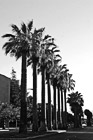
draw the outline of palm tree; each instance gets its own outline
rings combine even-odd
[[[64,76],[63,80],[64,78],[63,82],[64,96],[65,109],[65,113],[64,116],[65,114],[64,119],[65,117],[64,122],[64,127],[66,130],[67,126],[67,104],[66,97],[67,89],[69,91],[74,89],[75,85],[75,81],[72,79],[70,78],[72,78],[72,74],[69,74],[68,71],[70,70],[66,69],[64,72]]]
[[[63,125],[64,124],[64,120],[62,119],[64,119],[63,110],[63,92],[64,84],[63,86],[64,76],[64,72],[66,72],[67,71],[66,64],[62,65],[59,66],[59,70],[58,79],[57,78],[58,82],[57,82],[60,88],[61,94],[61,120],[59,118],[60,122],[60,130],[62,127],[61,121],[62,120]],[[58,95],[59,99],[58,101],[59,105],[60,106],[60,97]],[[59,114],[60,117],[60,107],[57,107],[59,108],[58,114]]]
[[[48,88],[48,129],[51,130],[52,128],[51,123],[52,119],[51,121],[52,117],[51,114],[52,116],[51,112],[52,114],[51,109],[51,83],[52,85],[51,81],[51,77],[52,71],[54,67],[55,61],[55,57],[56,59],[60,58],[61,60],[61,56],[58,54],[55,53],[60,51],[58,50],[56,44],[55,47],[53,47],[50,51],[50,55],[51,55],[50,59],[47,64],[47,68],[46,71],[47,69],[46,73],[46,77]],[[50,44],[53,45],[55,44]]]
[[[41,90],[42,99],[41,114],[41,130],[44,130],[42,131],[46,130],[45,117],[45,82],[46,78],[47,78],[48,88],[48,108],[49,106],[48,114],[50,114],[52,113],[50,113],[51,111],[51,96],[50,91],[51,93],[50,88],[50,84],[49,75],[49,71],[51,71],[50,64],[52,67],[53,63],[53,52],[54,54],[53,49],[56,48],[52,46],[56,46],[55,45],[53,41],[53,37],[52,39],[51,36],[47,35],[43,38],[45,39],[42,39],[41,45],[40,60],[39,67],[39,71],[41,71],[42,81],[42,85],[41,83],[42,87],[42,92]],[[49,121],[48,124],[48,128],[51,129],[51,117],[48,115],[49,117],[48,116]],[[47,77],[46,76],[47,74]]]
[[[70,94],[68,94],[68,98],[67,101],[70,105],[71,106],[71,110],[74,114],[75,121],[74,125],[75,129],[77,127],[79,127],[79,117],[78,119],[79,113],[83,112],[82,111],[82,108],[84,101],[82,97],[81,92],[80,94],[77,90],[77,92],[73,92]]]
[[[47,85],[48,99],[48,119],[47,123],[48,121],[47,127],[48,125],[48,130],[51,130],[52,128],[52,123],[51,125],[52,120],[52,116],[50,115],[52,115],[51,104],[51,80],[50,79],[51,69],[53,65],[52,59],[51,58],[47,64],[46,75],[46,79],[47,83],[46,81]]]
[[[53,126],[53,130],[54,128],[56,131],[57,127],[57,115],[56,102],[56,96],[57,82],[57,77],[59,73],[58,68],[58,64],[61,60],[61,56],[59,55],[55,55],[54,58],[54,66],[52,70],[51,77],[53,88],[53,93],[54,97],[53,95],[54,105],[54,112],[53,110],[54,114]]]
[[[37,132],[38,130],[38,125],[37,110],[37,66],[39,62],[39,58],[41,47],[42,33],[43,35],[44,28],[43,28],[36,30],[36,28],[32,34],[32,39],[30,51],[30,55],[27,62],[28,62],[28,66],[32,64],[33,72],[33,130],[32,128],[33,132]]]
[[[33,25],[33,21],[30,21],[27,26],[23,22],[21,25],[21,29],[19,29],[16,25],[12,24],[11,26],[12,28],[12,32],[15,34],[6,34],[2,36],[3,38],[7,37],[8,39],[8,41],[4,44],[2,48],[6,51],[5,52],[6,56],[9,52],[11,56],[15,56],[17,60],[21,57],[22,57],[22,61],[21,78],[21,108],[20,123],[20,127],[19,131],[20,133],[25,132],[27,132],[27,111],[26,94],[26,85],[27,81],[26,83],[27,72],[26,61],[27,63],[27,58],[29,55],[30,46],[31,36],[30,37],[32,27]]]

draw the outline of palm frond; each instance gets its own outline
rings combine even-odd
[[[11,27],[12,27],[12,31],[18,33],[16,34],[20,34],[21,33],[19,29],[16,25],[12,24]]]
[[[38,29],[35,29],[35,32],[36,34],[41,33],[46,29],[44,28],[39,28],[41,29],[36,30]]]
[[[50,43],[46,43],[48,44],[46,45],[53,46],[57,47],[56,44],[52,43],[54,42],[48,42]],[[51,48],[52,52],[54,52],[53,47],[52,50]]]
[[[10,37],[9,38],[11,37],[14,38],[15,36],[11,34],[6,34],[2,36],[2,38],[6,37]]]
[[[52,48],[52,50],[53,52],[55,48],[56,50],[57,46],[56,46]]]
[[[14,55],[17,61],[22,55],[22,48],[20,46],[15,53],[14,54]]]
[[[55,50],[52,52],[57,53],[55,52],[60,52],[60,50]]]
[[[5,54],[7,55],[9,52],[10,54],[12,49],[13,51],[13,46],[15,45],[14,42],[7,42],[3,45],[2,49],[5,49]]]
[[[32,61],[32,59],[30,57],[27,61],[27,66],[31,65]]]
[[[28,28],[30,32],[33,26],[33,20],[28,23]]]
[[[42,40],[46,40],[52,36],[48,35],[45,35],[44,39]]]
[[[60,59],[56,59],[58,60],[54,60],[55,65],[56,64],[60,62],[62,60]]]
[[[63,64],[62,67],[64,69],[66,69],[67,65],[68,64]]]
[[[24,22],[21,24],[21,29],[24,34],[26,34],[26,26]]]
[[[58,54],[55,56],[58,57],[63,58]]]

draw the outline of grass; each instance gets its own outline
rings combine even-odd
[[[48,140],[46,139],[50,140],[52,138],[55,140],[57,139],[62,140],[93,140],[93,133],[89,133],[92,132],[93,132],[93,127],[88,127],[84,128],[70,129],[66,132],[68,133],[62,133],[58,134],[57,132],[37,132],[37,133],[30,131],[27,132],[27,134],[20,134],[18,130],[12,129],[11,129],[8,131],[0,131],[0,139],[4,138],[2,139],[4,140],[10,138],[23,138],[32,137],[40,135],[46,134],[50,135],[48,134],[53,134],[52,136],[42,137],[42,140],[45,139],[43,140]],[[86,132],[84,133],[79,133],[81,132]],[[41,138],[37,138],[39,139],[41,140]],[[56,136],[54,135],[57,134]],[[60,138],[57,138],[58,137]]]
[[[17,130],[10,130],[8,131],[0,131],[0,138],[7,138],[5,139],[10,138],[23,138],[32,137],[40,135],[48,134],[52,133],[51,134],[55,132],[37,132],[27,131],[27,133],[23,134],[24,133],[19,133],[19,131]]]

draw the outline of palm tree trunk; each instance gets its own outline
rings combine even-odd
[[[51,94],[50,83],[49,74],[47,74],[47,79],[48,91],[48,129],[51,130],[52,129],[51,126],[52,116],[51,112],[52,114],[51,107]]]
[[[77,128],[78,126],[77,113],[77,108],[78,107],[74,106],[74,128]]]
[[[27,81],[26,82],[27,75],[26,60],[26,53],[22,53],[22,65],[21,80],[21,104],[20,119],[20,124],[19,133],[26,133],[27,131],[27,102],[26,99],[27,101],[26,96],[26,89],[27,91],[26,87]]]
[[[37,63],[34,58],[33,63],[33,129],[32,127],[33,132],[37,132],[38,130],[38,123],[37,110]]]
[[[45,71],[46,73],[44,66],[42,69],[42,89],[41,93],[42,97],[42,101],[40,102],[42,102],[41,107],[41,131],[46,131],[45,117]]]
[[[54,103],[54,112],[53,110],[54,114],[54,118],[53,125],[53,129],[56,130],[57,128],[57,119],[56,106],[56,83],[54,78],[53,84],[53,88],[54,98],[53,97]]]
[[[61,129],[61,125],[60,116],[60,88],[61,87],[57,86],[58,92],[58,129]]]
[[[65,114],[64,119],[64,126],[65,128],[63,129],[67,129],[67,109],[66,96],[66,88],[64,91],[64,96],[65,108],[65,112],[64,116]]]
[[[62,124],[62,126],[64,121],[63,108],[63,92],[61,87],[61,114]]]

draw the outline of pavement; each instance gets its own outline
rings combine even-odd
[[[49,130],[46,132],[52,132],[63,133],[67,131],[65,130]]]

